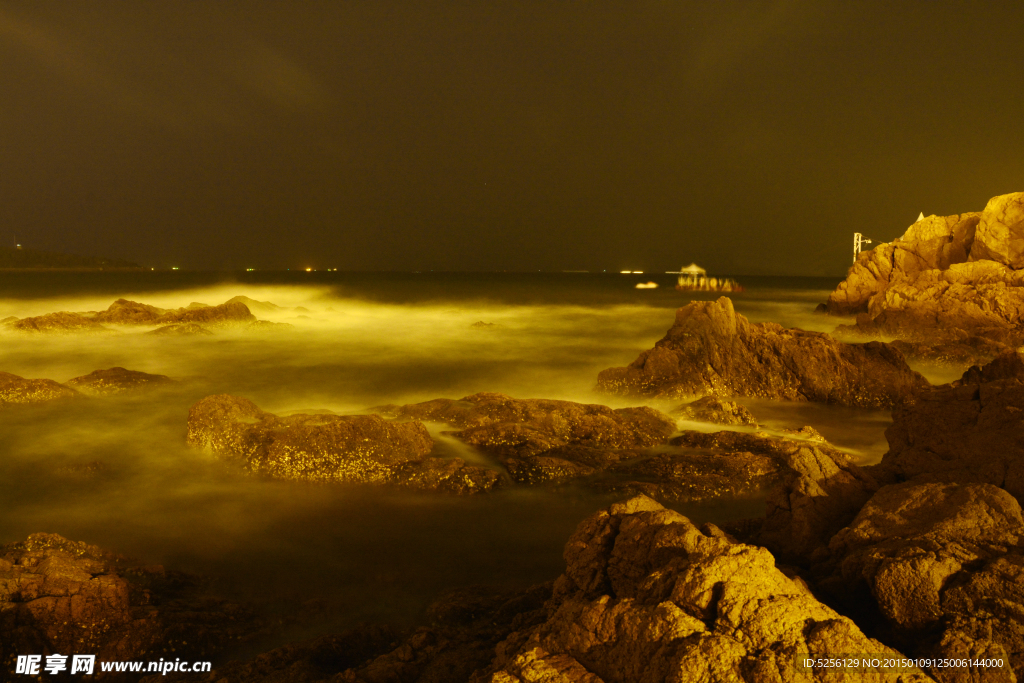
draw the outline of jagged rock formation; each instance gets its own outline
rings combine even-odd
[[[239,295],[228,300],[225,304],[240,303],[246,306],[251,312],[260,313],[276,313],[285,309],[268,301],[259,301],[246,296]]]
[[[907,403],[928,384],[922,376],[910,370],[901,353],[884,343],[844,344],[826,334],[785,328],[773,323],[750,324],[744,316],[735,313],[730,299],[723,297],[714,302],[695,302],[677,311],[675,323],[662,340],[627,367],[604,370],[598,376],[598,389],[619,394],[658,397],[677,397],[710,395],[722,397],[741,396],[789,400],[808,400],[842,405],[883,408]]]
[[[1024,417],[1024,360],[1015,352],[1008,352],[983,368],[976,367],[967,371],[960,381],[923,392],[915,405],[899,408],[893,412],[893,424],[885,431],[890,447],[879,468],[883,475],[898,481],[913,479],[918,480],[987,483],[1002,487],[1020,500],[1024,500],[1024,445],[1021,441],[1021,424]]]
[[[801,659],[849,652],[891,657],[901,655],[864,635],[854,623],[818,601],[802,583],[784,576],[767,550],[737,543],[711,524],[699,529],[686,518],[642,496],[594,514],[581,524],[565,548],[566,573],[557,580],[544,623],[514,632],[499,646],[491,669],[473,676],[474,683],[524,683],[535,680],[556,683],[658,683],[669,681],[751,681],[813,680],[824,674],[800,668]],[[931,680],[918,671],[879,672],[873,680],[906,682]]]
[[[225,325],[254,322],[256,318],[243,303],[236,302],[194,309],[185,308],[166,312],[152,322],[161,325],[192,323],[207,325]]]
[[[18,404],[32,404],[81,398],[82,394],[74,389],[48,379],[26,379],[10,373],[0,372],[0,409]]]
[[[723,400],[714,396],[708,396],[696,401],[681,405],[671,411],[670,414],[680,419],[726,425],[750,426],[757,427],[757,422],[753,415],[743,406],[735,402]]]
[[[128,370],[120,366],[108,369],[95,371],[86,375],[71,379],[66,384],[83,393],[90,395],[109,395],[135,392],[173,383],[171,379],[167,376]]]
[[[101,311],[91,316],[95,322],[125,325],[144,325],[153,324],[167,311],[157,307],[120,298],[113,303],[105,311]]]
[[[247,399],[226,395],[204,397],[189,410],[187,440],[192,447],[208,448],[221,457],[240,462],[248,472],[274,478],[345,483],[392,484],[422,489],[464,494],[489,491],[502,482],[497,471],[465,464],[461,459],[428,458],[434,445],[425,427],[419,422],[389,422],[376,415],[345,416],[300,414],[281,417],[263,411]]]
[[[105,333],[111,331],[97,322],[77,313],[65,312],[58,312],[39,316],[29,317],[15,320],[4,325],[5,329],[21,332],[63,333]]]
[[[261,625],[249,612],[236,605],[190,592],[196,584],[195,578],[158,567],[144,567],[92,545],[68,540],[56,534],[31,534],[26,541],[0,547],[0,680],[7,680],[15,669],[14,660],[18,654],[95,654],[98,660],[129,660],[166,655],[205,659],[229,642],[253,634]]]
[[[831,575],[816,584],[851,613],[864,613],[866,604],[876,606],[890,640],[904,645],[909,655],[938,658],[1003,659],[1006,668],[977,669],[977,678],[967,678],[965,672],[933,670],[939,680],[1011,681],[1010,664],[1015,672],[1024,671],[1024,525],[1019,503],[1004,490],[987,484],[903,483],[882,488],[865,505],[851,525],[838,532],[829,544]]]
[[[513,480],[522,483],[536,483],[569,479],[590,475],[621,459],[639,456],[642,450],[663,442],[675,431],[675,424],[670,418],[649,407],[614,409],[605,406],[544,399],[514,399],[499,393],[478,393],[459,400],[441,399],[401,406],[382,406],[372,410],[391,417],[444,423],[459,429],[453,436],[499,459],[507,468]]]
[[[861,253],[842,284],[831,294],[825,308],[833,314],[860,314],[855,327],[839,330],[846,333],[895,336],[931,345],[936,341],[964,346],[953,355],[965,355],[972,360],[987,358],[976,337],[1015,347],[1024,342],[1021,323],[1024,312],[1024,272],[1016,270],[1024,266],[1024,192],[991,198],[983,212],[942,217],[932,216],[913,224],[900,239]],[[936,354],[922,353],[924,360]]]

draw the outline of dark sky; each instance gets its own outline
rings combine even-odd
[[[1024,52],[1021,48],[1024,3],[912,1],[711,2],[455,1],[203,2],[0,2],[0,235],[39,249],[126,258],[157,267],[335,267],[341,270],[673,270],[693,260],[720,274],[842,274],[848,265],[853,231],[886,241],[902,233],[920,212],[942,214],[981,209],[990,196],[1024,189]]]

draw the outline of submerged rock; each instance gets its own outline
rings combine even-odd
[[[263,313],[275,313],[283,311],[283,308],[268,301],[259,301],[246,296],[239,295],[231,298],[224,304],[232,304],[239,303],[245,305],[250,312]]]
[[[57,312],[44,315],[19,319],[5,324],[5,328],[9,330],[34,333],[35,332],[60,334],[67,333],[110,333],[109,329],[97,322],[77,313],[65,312]]]
[[[91,395],[108,395],[134,392],[175,383],[168,376],[160,375],[128,370],[121,367],[116,367],[104,370],[98,370],[86,375],[69,380],[66,384],[83,393]]]
[[[751,426],[758,427],[757,422],[753,415],[743,406],[735,402],[723,400],[714,396],[707,396],[698,400],[679,406],[669,413],[681,419],[727,425]]]
[[[566,572],[558,580],[543,623],[516,631],[498,646],[493,666],[473,677],[473,682],[522,683],[529,681],[576,682],[749,681],[813,680],[819,676],[801,665],[803,659],[854,653],[880,657],[898,657],[902,655],[865,636],[854,623],[818,601],[801,582],[790,579],[777,569],[768,550],[735,542],[713,525],[696,526],[685,517],[642,496],[592,515],[581,523],[565,548]],[[872,681],[929,681],[919,670],[895,671],[880,669]]]
[[[393,484],[428,490],[462,493],[488,491],[501,483],[499,472],[466,464],[460,459],[429,458],[433,443],[425,427],[419,422],[392,423],[376,415],[343,416],[298,414],[282,417],[263,411],[247,399],[226,395],[204,397],[189,410],[187,441],[193,447],[208,448],[223,458],[239,462],[250,473],[281,479],[347,483]]]
[[[26,379],[10,373],[0,372],[0,409],[17,404],[34,404],[62,400],[82,398],[82,394],[74,389],[48,379]]]
[[[598,377],[598,390],[619,394],[655,397],[677,397],[707,395],[722,397],[742,396],[789,400],[806,400],[850,406],[885,408],[912,402],[914,395],[929,384],[922,376],[910,369],[901,353],[885,343],[845,344],[823,333],[784,328],[774,323],[750,324],[744,316],[735,313],[730,299],[723,297],[714,302],[695,302],[677,311],[675,324],[652,350],[646,351],[628,367],[603,370]]]
[[[214,334],[209,330],[197,323],[180,323],[163,326],[151,331],[148,334],[167,336],[195,336],[204,335],[208,336]]]
[[[577,478],[592,474],[623,458],[635,457],[645,448],[662,443],[675,431],[674,422],[662,413],[647,407],[614,409],[605,406],[544,399],[515,399],[499,393],[478,393],[459,400],[441,399],[401,406],[381,406],[375,410],[392,417],[445,423],[460,430],[451,435],[497,458],[507,467],[513,480],[522,483],[536,483]]]

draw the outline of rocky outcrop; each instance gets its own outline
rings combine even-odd
[[[91,319],[97,322],[122,325],[143,325],[152,324],[168,311],[165,309],[121,298],[112,303],[106,310],[94,314]]]
[[[39,316],[29,317],[15,320],[4,325],[5,329],[18,332],[59,334],[78,333],[106,333],[111,331],[97,322],[77,313],[65,312],[57,312]]]
[[[391,484],[429,490],[465,494],[491,490],[502,482],[499,473],[489,469],[468,465],[460,459],[429,458],[434,443],[420,422],[389,422],[376,415],[345,416],[300,414],[281,417],[263,411],[247,399],[226,395],[204,397],[189,410],[187,441],[193,447],[208,448],[220,457],[240,463],[248,472],[274,478],[343,483]]]
[[[166,325],[194,323],[202,325],[234,325],[253,322],[257,319],[244,304],[239,302],[232,302],[214,306],[199,308],[185,308],[169,311],[152,321],[152,324]]]
[[[239,295],[231,298],[225,303],[228,304],[240,303],[246,306],[251,312],[264,314],[267,313],[277,313],[283,311],[283,308],[268,301],[259,301],[246,296]]]
[[[0,409],[19,404],[34,404],[81,398],[82,394],[74,389],[48,379],[26,379],[10,373],[0,372]]]
[[[895,481],[920,480],[968,483],[988,483],[1005,489],[1019,500],[1024,500],[1024,444],[1020,438],[1024,409],[1024,360],[1014,351],[1000,357],[987,366],[969,369],[958,382],[934,388],[921,394],[915,404],[893,410],[893,423],[886,432],[890,450],[883,456],[879,472]]]
[[[173,384],[173,380],[166,376],[130,370],[120,367],[115,367],[108,369],[95,371],[86,375],[71,379],[66,384],[85,394],[92,395],[109,395],[131,393],[166,385]]]
[[[1024,524],[1019,503],[1003,489],[987,484],[907,483],[880,488],[852,522],[829,542],[831,575],[816,585],[850,612],[864,614],[863,622],[871,621],[865,606],[873,605],[884,622],[878,630],[891,642],[904,645],[909,655],[933,658],[1003,659],[1005,668],[976,668],[972,678],[964,670],[932,670],[938,680],[1011,681],[1010,666],[1018,676],[1024,671]]]
[[[589,475],[625,458],[636,457],[644,449],[664,442],[676,429],[673,420],[653,409],[647,407],[614,409],[605,406],[544,399],[515,399],[499,393],[478,393],[459,400],[441,399],[401,406],[390,405],[372,409],[392,417],[444,423],[459,429],[453,436],[497,458],[505,465],[514,482],[529,483],[565,480]]]
[[[757,421],[747,408],[735,402],[726,401],[714,396],[708,396],[695,401],[681,405],[671,411],[671,415],[683,420],[729,425],[758,427]]]
[[[663,681],[750,681],[813,680],[822,675],[801,665],[804,659],[847,653],[884,657],[901,655],[864,635],[854,623],[818,601],[800,581],[790,579],[776,568],[773,556],[765,549],[737,543],[711,524],[698,528],[685,517],[641,496],[599,512],[582,522],[565,548],[566,572],[557,580],[544,623],[514,632],[497,647],[497,656],[489,670],[475,675],[474,682],[509,683],[548,681],[555,683],[659,683]],[[873,681],[929,681],[917,670],[879,671]]]
[[[838,333],[897,337],[928,345],[938,342],[979,348],[978,337],[1015,348],[1024,342],[1021,326],[1024,303],[1024,250],[1024,192],[993,197],[982,212],[941,217],[931,216],[912,225],[901,238],[861,254],[845,279],[830,296],[825,308],[833,314],[859,314],[856,326],[839,328]],[[943,361],[947,351],[920,352],[922,359]],[[981,354],[970,357],[975,360],[985,358]],[[953,357],[964,354],[963,347]]]
[[[12,680],[17,654],[95,654],[97,661],[170,657],[206,659],[229,643],[237,644],[263,628],[248,610],[196,590],[203,583],[196,577],[136,563],[88,544],[69,540],[56,534],[40,533],[30,535],[26,541],[0,546],[0,652],[0,680]],[[94,675],[100,674],[98,663]]]
[[[826,334],[786,328],[774,323],[750,324],[744,316],[736,314],[730,299],[723,297],[714,302],[695,302],[677,311],[675,323],[662,340],[627,367],[604,370],[598,376],[598,389],[612,393],[653,397],[678,397],[711,395],[721,397],[743,396],[787,400],[807,400],[841,405],[882,408],[910,403],[916,393],[929,385],[923,377],[909,369],[901,353],[884,343],[844,344]]]

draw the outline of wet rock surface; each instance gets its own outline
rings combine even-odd
[[[490,490],[501,483],[501,475],[494,470],[468,465],[460,459],[429,458],[434,443],[420,422],[390,422],[376,415],[345,416],[300,414],[281,417],[263,411],[247,399],[226,395],[204,397],[189,411],[187,441],[193,447],[208,448],[220,457],[240,463],[248,472],[274,478],[343,483],[390,484],[455,493],[470,493]]]
[[[34,404],[81,398],[82,394],[72,388],[49,379],[26,379],[10,373],[0,372],[0,409],[20,404]]]
[[[805,585],[780,573],[768,550],[736,542],[711,524],[698,529],[687,518],[642,496],[590,516],[582,522],[565,548],[566,572],[557,582],[543,623],[514,632],[497,647],[497,655],[490,668],[473,676],[472,682],[517,683],[529,681],[575,682],[751,681],[811,680],[818,677],[798,669],[800,659],[842,652],[894,656],[899,654],[864,635],[854,623],[817,600]],[[919,672],[879,672],[874,680],[930,681]]]
[[[714,396],[708,396],[680,406],[670,411],[670,415],[679,419],[727,425],[747,426],[758,427],[757,422],[753,415],[744,406],[732,401],[726,401]]]
[[[647,407],[614,409],[605,406],[544,399],[515,399],[499,393],[479,393],[458,400],[440,399],[402,406],[388,405],[373,409],[389,417],[444,423],[459,429],[451,435],[497,458],[507,469],[513,481],[530,484],[571,479],[587,476],[621,460],[639,456],[647,448],[664,442],[675,430],[674,421],[658,411]]]
[[[205,594],[197,577],[153,567],[143,567],[124,558],[83,542],[71,541],[56,534],[38,533],[21,542],[0,547],[0,680],[16,680],[24,676],[13,676],[15,657],[20,654],[95,654],[98,660],[128,660],[169,655],[206,659],[227,645],[254,636],[263,625],[248,610]]]
[[[742,396],[789,400],[804,400],[859,407],[890,407],[910,402],[916,393],[929,385],[923,377],[910,369],[901,353],[885,343],[845,344],[826,334],[785,328],[773,323],[750,324],[744,316],[735,313],[730,299],[723,297],[714,302],[696,302],[677,310],[675,323],[662,340],[627,367],[604,370],[598,376],[598,389],[612,393],[651,397],[678,397],[708,395],[724,397]]]
[[[166,386],[175,383],[168,376],[129,370],[119,367],[107,369],[95,371],[86,375],[69,380],[66,384],[87,395],[108,395],[133,393],[162,386]]]
[[[199,308],[186,308],[169,311],[152,321],[152,324],[168,325],[193,323],[206,326],[231,325],[254,322],[256,318],[244,304],[236,301],[219,305]]]

